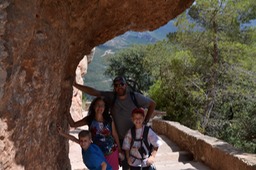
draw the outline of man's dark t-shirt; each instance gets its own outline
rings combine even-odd
[[[120,140],[123,140],[125,136],[129,129],[133,126],[133,121],[132,123],[131,116],[132,110],[136,108],[136,106],[131,98],[130,93],[131,92],[127,92],[127,96],[124,100],[120,100],[117,96],[114,103],[114,106],[113,103],[115,93],[113,92],[106,92],[102,91],[101,94],[106,100],[111,108],[113,104],[112,113],[110,114],[112,114],[116,127],[118,134]],[[139,93],[135,92],[134,92],[136,100],[137,100],[138,106],[144,108],[148,108],[150,104],[151,100],[150,98],[146,97]]]

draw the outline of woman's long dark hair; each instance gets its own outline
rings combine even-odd
[[[88,116],[88,118],[89,128],[91,123],[95,118],[95,106],[98,101],[102,100],[104,102],[105,106],[105,108],[103,114],[104,124],[107,123],[111,122],[112,120],[110,116],[109,109],[109,105],[108,107],[107,103],[104,98],[100,97],[96,97],[91,103],[90,107],[89,105]]]

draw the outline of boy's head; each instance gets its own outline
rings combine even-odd
[[[145,116],[144,113],[144,109],[140,108],[135,108],[132,112],[132,118],[133,116],[133,115],[138,114],[142,115],[144,117]]]
[[[142,127],[145,115],[144,113],[144,109],[140,108],[135,108],[132,112],[132,120],[135,126],[135,127],[139,128]]]
[[[79,132],[78,136],[80,144],[81,147],[85,150],[87,150],[90,145],[92,141],[91,140],[91,133],[87,130],[83,130]]]

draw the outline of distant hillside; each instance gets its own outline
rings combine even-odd
[[[175,32],[177,30],[176,27],[173,26],[173,21],[170,21],[170,22],[154,31],[139,32],[129,31],[124,34],[114,38],[114,39],[107,41],[105,44],[98,46],[98,48],[113,49],[113,51],[119,50],[120,49],[129,47],[130,45],[137,44],[147,44],[154,43],[167,37],[166,36],[166,35],[171,32]]]
[[[103,57],[109,54],[113,54],[117,51],[128,47],[135,44],[151,44],[157,42],[157,41],[165,39],[167,34],[171,32],[175,32],[177,30],[175,26],[173,25],[173,21],[170,21],[170,22],[154,31],[138,32],[129,31],[122,35],[114,38],[115,39],[110,40],[103,44],[97,47],[95,53],[93,61],[90,63],[87,74],[84,78],[84,82],[88,85],[97,88],[95,89],[107,90],[111,90],[111,78],[105,76],[104,73],[107,67],[106,63],[106,59]]]
[[[157,42],[157,41],[165,39],[167,34],[171,32],[175,32],[177,29],[173,24],[174,21],[170,21],[170,22],[154,31],[138,32],[129,31],[122,35],[114,38],[114,39],[108,41],[102,45],[96,47],[96,51],[92,62],[89,66],[87,75],[84,77],[84,81],[87,85],[103,90],[111,90],[111,78],[105,76],[104,73],[106,69],[107,65],[106,64],[106,59],[103,57],[109,54],[113,54],[117,51],[130,46],[130,45],[137,44],[149,44]],[[249,23],[242,25],[242,27],[251,26],[255,27],[256,25],[256,20],[251,20]]]

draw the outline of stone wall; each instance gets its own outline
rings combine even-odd
[[[80,61],[84,56],[89,54],[94,47],[107,41],[130,30],[137,31],[153,30],[162,26],[181,13],[191,5],[194,0],[98,0],[1,0],[0,3],[0,155],[0,169],[10,170],[28,169],[45,170],[70,169],[70,164],[68,156],[68,142],[56,132],[56,123],[58,123],[66,130],[68,130],[68,125],[66,119],[66,115],[70,110],[73,89],[72,85],[75,78],[76,69]]]
[[[190,151],[193,155],[195,160],[202,162],[214,170],[256,170],[256,154],[251,154],[245,153],[240,151],[229,144],[216,138],[204,135],[198,132],[199,131],[192,130],[178,123],[179,122],[166,121],[159,119],[154,119],[152,122],[152,126],[155,132],[161,135],[164,135],[174,142],[183,150]]]

